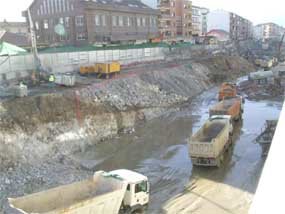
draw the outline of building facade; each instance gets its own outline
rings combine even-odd
[[[201,7],[195,6],[193,4],[192,9],[192,27],[193,33],[192,31],[193,36],[205,36],[207,33],[207,18],[209,11],[209,9]]]
[[[254,37],[259,40],[275,39],[279,40],[281,38],[285,31],[285,28],[274,23],[264,23],[262,24],[256,25],[254,28]]]
[[[46,45],[81,45],[101,43],[133,42],[138,41],[143,41],[159,37],[158,24],[158,18],[159,12],[142,3],[140,0],[90,0],[34,0],[30,8],[32,19],[34,23],[38,43]],[[23,14],[27,17],[27,13]]]
[[[211,11],[208,15],[208,31],[215,30],[222,30],[228,32],[230,36],[230,39],[236,41],[252,39],[253,37],[253,27],[252,22],[234,13],[222,10],[214,10],[216,11]]]
[[[11,33],[16,34],[22,35],[26,35],[28,33],[28,29],[27,24],[26,22],[9,22],[5,20],[2,22],[0,22],[0,30]]]
[[[189,0],[159,0],[158,3],[158,8],[160,12],[159,21],[159,29],[161,34],[164,39],[179,40],[184,40],[191,39],[192,35],[192,2]]]

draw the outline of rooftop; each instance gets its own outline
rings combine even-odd
[[[120,170],[111,171],[110,174],[114,174],[119,176],[125,180],[131,183],[135,183],[140,182],[144,180],[148,180],[148,178],[147,177],[136,172],[124,169],[120,169]]]
[[[22,27],[26,27],[27,25],[27,23],[25,22],[9,22],[5,20],[2,22],[0,22],[0,28],[3,27],[12,26],[10,27],[14,26],[17,27],[21,26]]]
[[[94,3],[107,5],[107,4],[112,5],[125,6],[132,7],[147,8],[151,8],[140,1],[138,0],[89,0],[89,2],[94,2]]]

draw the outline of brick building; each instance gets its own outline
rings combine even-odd
[[[45,45],[82,45],[98,43],[128,42],[143,41],[158,37],[159,35],[157,23],[159,12],[142,3],[140,0],[35,0],[29,7],[34,24],[38,43]],[[24,16],[27,16],[27,12],[24,12]]]
[[[159,0],[158,3],[158,9],[160,10],[159,23],[159,28],[160,32],[164,39],[168,39],[173,40],[181,39],[186,40],[191,38],[192,36],[192,2],[188,0]]]

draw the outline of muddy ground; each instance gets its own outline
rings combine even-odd
[[[217,87],[200,95],[192,102],[185,104],[175,111],[146,123],[138,125],[133,134],[125,134],[107,141],[103,144],[88,147],[79,152],[69,156],[63,156],[61,161],[50,160],[40,163],[35,167],[23,167],[16,170],[12,170],[7,173],[0,173],[0,178],[4,179],[5,185],[1,192],[8,196],[18,196],[24,193],[31,193],[62,184],[85,178],[92,175],[95,170],[111,170],[121,168],[135,170],[149,177],[151,184],[151,203],[147,213],[160,213],[164,210],[168,213],[209,213],[209,209],[213,213],[246,213],[251,202],[263,167],[264,161],[261,155],[261,149],[259,145],[253,143],[267,119],[276,119],[279,115],[283,102],[269,101],[254,101],[246,100],[244,118],[242,123],[236,125],[234,137],[235,143],[230,153],[225,157],[225,162],[221,168],[193,168],[188,155],[187,139],[208,118],[208,108],[216,102]],[[18,180],[21,174],[30,176]]]
[[[92,175],[97,170],[110,170],[120,168],[126,168],[135,170],[147,175],[150,179],[152,186],[152,198],[149,213],[161,213],[161,208],[165,207],[172,213],[170,205],[166,204],[167,200],[186,190],[184,186],[191,186],[192,178],[210,176],[215,182],[219,178],[224,178],[225,174],[232,173],[232,169],[203,171],[198,171],[198,175],[192,168],[187,149],[186,140],[201,124],[208,116],[208,107],[216,102],[217,87],[200,95],[202,91],[207,90],[213,86],[215,82],[231,79],[255,69],[250,63],[238,57],[213,57],[215,58],[193,63],[175,64],[168,67],[150,69],[142,68],[122,74],[119,78],[93,83],[84,87],[52,93],[37,92],[32,96],[22,99],[3,100],[0,104],[0,194],[0,211],[7,197],[15,197],[39,191],[80,180]],[[279,102],[253,101],[251,112],[259,108],[267,109],[277,117],[280,110]],[[260,127],[244,138],[248,141],[257,136],[266,118],[261,118],[249,113],[249,120],[255,123],[248,126]],[[256,145],[241,144],[243,149],[236,154],[242,159],[248,149],[254,148],[252,152],[257,160],[261,161],[259,156],[260,148]],[[245,163],[236,161],[232,164],[242,163],[241,169],[237,168],[236,174],[244,173],[244,168],[252,168],[251,163]],[[244,183],[251,182],[246,176]],[[237,140],[242,135],[237,131]],[[198,96],[192,103],[193,97]],[[255,188],[249,183],[248,186]]]

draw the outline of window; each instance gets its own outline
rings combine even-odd
[[[59,18],[59,24],[62,24],[63,26],[64,22],[64,18],[60,17],[62,18]]]
[[[35,25],[36,30],[39,30],[39,24],[36,20]]]
[[[50,19],[49,21],[49,25],[52,26],[54,25],[54,23],[53,19]]]
[[[62,0],[62,9],[64,13],[66,9],[65,4],[65,0]]]
[[[106,26],[106,15],[101,15],[101,22],[102,26]]]
[[[100,26],[100,17],[97,13],[97,15],[95,15],[95,24],[96,26]]]
[[[48,29],[49,27],[49,25],[48,20],[44,20],[44,29]]]
[[[66,35],[60,35],[59,39],[60,37],[60,41],[67,41],[71,38],[69,38],[69,33],[64,34]]]
[[[84,24],[84,16],[76,16],[75,20],[76,24],[76,26],[83,26]]]
[[[70,7],[69,0],[66,0],[66,7],[67,11],[70,11]]]
[[[124,25],[123,22],[123,17],[121,16],[119,16],[119,26],[123,26]]]
[[[127,191],[130,191],[130,184],[128,184],[127,189]]]
[[[70,17],[65,17],[65,25],[66,27],[70,27]]]
[[[86,40],[86,33],[77,33],[77,40],[79,41]]]
[[[130,17],[126,17],[126,20],[127,26],[131,26],[131,24]]]
[[[43,15],[43,7],[44,6],[40,5],[40,14]]]
[[[56,2],[58,6],[58,11],[61,12],[61,0],[56,0]]]
[[[53,0],[49,0],[51,9],[51,14],[54,14],[54,4]]]
[[[43,8],[44,14],[48,14],[47,13],[46,1],[43,1]]]
[[[54,8],[55,6],[54,12],[57,13],[58,11],[58,7],[57,0],[53,0],[54,2]]]
[[[50,4],[50,0],[47,0],[47,13],[50,14],[51,13]]]
[[[146,26],[146,18],[142,18],[142,26]]]
[[[139,17],[137,17],[137,26],[141,26],[141,18]]]
[[[117,17],[116,16],[112,16],[112,26],[117,26]]]
[[[144,181],[140,183],[135,185],[135,193],[143,192],[147,192],[147,181]]]

